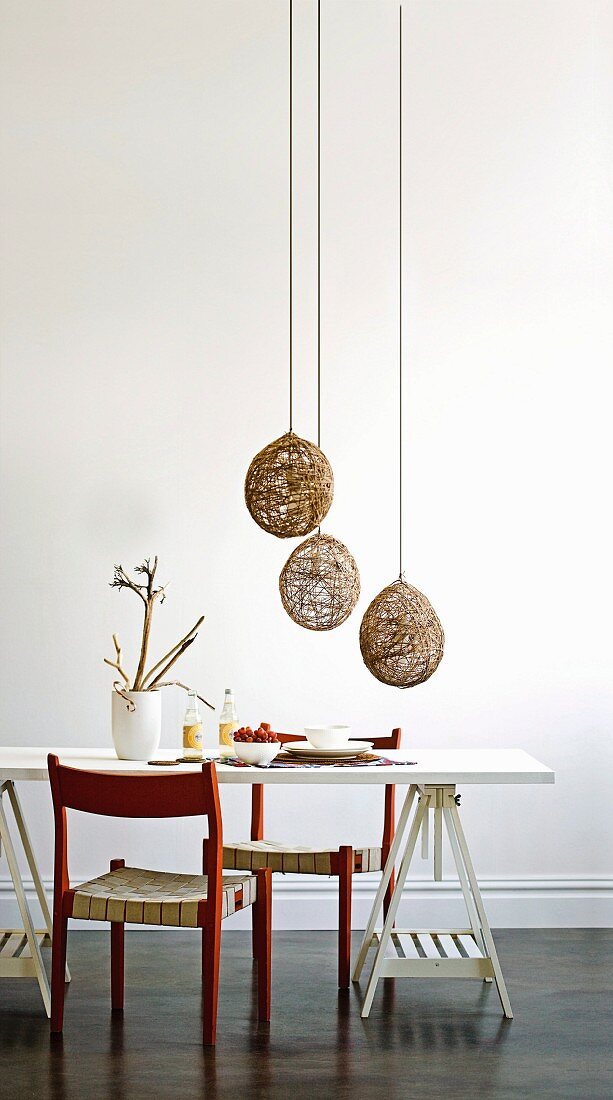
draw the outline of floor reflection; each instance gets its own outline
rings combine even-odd
[[[522,961],[526,942],[521,933],[506,933],[507,960],[517,1016],[515,1021],[504,1020],[495,987],[473,981],[382,979],[368,1021],[359,1016],[367,982],[339,991],[336,986],[336,936],[280,932],[273,957],[273,1019],[269,1026],[257,1020],[257,967],[250,955],[250,937],[232,939],[222,952],[217,1049],[205,1051],[201,1045],[201,971],[198,944],[187,936],[134,933],[127,942],[126,1005],[124,1016],[111,1016],[108,965],[108,938],[76,933],[72,988],[67,999],[64,1036],[50,1041],[49,1025],[36,999],[36,988],[25,981],[4,981],[0,988],[0,1057],[2,1065],[2,1100],[48,1100],[164,1100],[181,1096],[202,1096],[211,1100],[320,1100],[348,1097],[383,1100],[435,1090],[457,1095],[494,1097],[538,1095],[544,1060],[553,1049],[562,1072],[572,1075],[576,1095],[599,1095],[582,1089],[581,1036],[568,1009],[576,988],[576,1004],[589,1008],[592,1043],[604,1042],[604,1021],[587,978],[578,986],[576,943],[568,943],[566,964],[557,955],[537,983],[533,976],[537,950],[562,953],[559,936],[549,942],[543,933],[535,947],[531,931],[529,963]],[[567,998],[561,1008],[556,980]]]

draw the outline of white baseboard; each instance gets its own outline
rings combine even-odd
[[[491,927],[521,928],[554,927],[613,927],[613,878],[608,876],[584,877],[571,876],[564,878],[516,878],[480,879],[480,885]],[[277,930],[332,929],[337,928],[337,884],[335,880],[317,876],[312,878],[274,875],[274,926]],[[398,923],[407,927],[446,927],[463,926],[467,920],[457,880],[446,880],[439,884],[424,878],[413,880],[403,897]],[[352,926],[357,929],[365,926],[376,887],[377,876],[354,877]],[[19,917],[10,879],[6,874],[0,880],[0,927],[19,927]],[[36,924],[40,927],[40,912],[31,880],[26,879],[24,883]],[[249,913],[241,913],[224,923],[224,927],[237,929],[249,927]],[[74,922],[74,927],[91,928],[90,922]],[[45,882],[47,893],[51,895],[51,882]]]

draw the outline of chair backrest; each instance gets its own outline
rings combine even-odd
[[[373,741],[373,747],[377,750],[388,749],[396,749],[400,747],[401,735],[401,728],[395,728],[390,735],[386,736],[366,738]],[[304,735],[298,735],[282,733],[277,733],[278,740],[284,744],[289,742],[304,741]]]
[[[390,736],[377,737],[373,738],[373,747],[377,750],[392,750],[400,748],[402,732],[401,728],[394,728]],[[371,740],[368,736],[367,740]]]
[[[263,839],[264,828],[263,805],[263,786],[259,784],[253,784],[252,791],[251,826],[250,835],[252,840],[258,840]],[[395,786],[389,783],[385,788],[385,797],[383,843],[384,851],[388,851],[394,831],[394,820]],[[402,733],[401,728],[394,728],[389,736],[376,737],[372,738],[374,748],[378,750],[399,749]],[[294,741],[304,740],[304,736],[281,733],[277,733],[277,738],[283,743]]]
[[[61,765],[57,756],[49,753],[48,766],[55,818],[55,879],[56,893],[68,889],[66,809],[73,809],[97,815],[127,818],[161,818],[191,816],[206,816],[208,821],[211,873],[221,872],[222,823],[217,779],[214,763],[204,763],[198,772],[147,775],[127,772],[120,773],[92,771]]]
[[[131,818],[157,818],[208,815],[214,805],[213,786],[216,781],[214,768],[206,764],[197,772],[146,775],[130,772],[110,772],[85,770],[62,765],[56,756],[48,755],[49,772],[54,804],[98,815]]]

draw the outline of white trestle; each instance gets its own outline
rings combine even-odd
[[[46,938],[51,938],[52,922],[48,903],[34,854],[28,830],[14,782],[4,780],[0,785],[0,849],[6,857],[23,925],[21,929],[0,930],[0,977],[28,977],[37,979],[46,1014],[50,1016],[50,988],[46,970],[42,960],[41,947]],[[4,799],[5,793],[8,798],[38,898],[46,928],[41,931],[34,929],[27,898],[5,812]],[[66,966],[66,981],[70,981],[70,974]]]
[[[353,980],[358,982],[370,945],[377,947],[362,1007],[362,1017],[368,1017],[379,979],[386,977],[424,977],[469,978],[495,982],[505,1016],[512,1019],[512,1010],[458,812],[459,799],[454,785],[413,787],[409,789],[401,814],[397,831],[368,922],[354,971]],[[419,833],[422,838],[422,856],[427,853],[429,832],[427,824],[430,810],[434,813],[433,864],[435,881],[441,881],[443,826],[447,832],[470,923],[470,928],[436,930],[395,928],[400,901]],[[384,891],[399,854],[401,860],[395,888],[383,927],[379,932],[375,930],[382,907]],[[418,799],[413,818],[408,821],[416,794]]]
[[[397,951],[397,956],[409,958],[419,958],[421,957],[418,951],[413,935],[402,932],[397,932],[393,938],[400,948],[400,951]]]
[[[484,957],[471,932],[449,932],[443,933],[396,929],[392,933],[385,955],[381,972],[381,977],[390,976],[429,977],[437,976],[480,979],[495,975],[490,958]],[[382,933],[374,933],[373,943],[378,944]],[[465,949],[463,955],[460,945]]]
[[[0,977],[38,977],[37,968],[29,945],[28,938],[23,930],[0,930]],[[34,934],[40,950],[48,936],[48,932],[37,930]]]

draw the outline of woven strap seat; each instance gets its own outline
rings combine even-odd
[[[306,847],[292,846],[274,841],[260,840],[223,845],[223,867],[247,871],[255,871],[262,868],[270,868],[273,872],[329,875],[338,873],[338,850],[324,850]],[[380,847],[371,848],[358,848],[353,850],[353,869],[354,873],[382,870],[382,851]]]
[[[196,928],[200,926],[199,905],[207,899],[207,877],[203,875],[185,875],[127,867],[122,867],[73,888],[72,918]],[[223,876],[222,895],[222,918],[254,903],[256,896],[257,878],[250,875]]]

